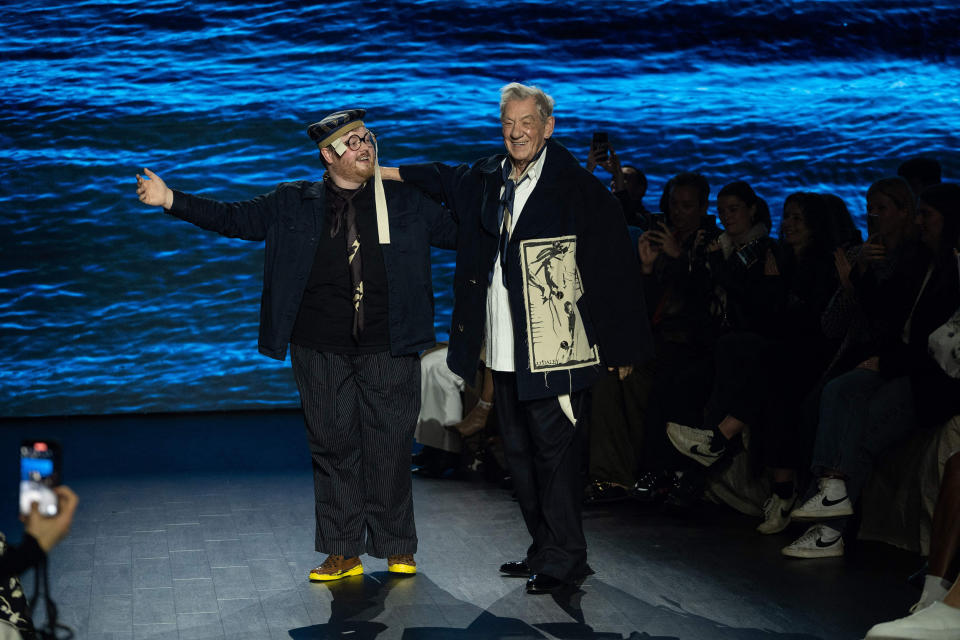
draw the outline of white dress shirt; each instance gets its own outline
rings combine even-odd
[[[492,281],[488,288],[488,294],[485,326],[487,367],[495,371],[510,372],[515,371],[514,358],[514,334],[512,317],[507,289],[503,285],[502,273],[498,251],[494,264]],[[511,212],[509,234],[516,225],[526,202],[536,186],[542,170],[547,150],[544,149],[537,161],[528,169],[526,178],[517,185],[514,198],[514,210]],[[507,224],[506,215],[502,224]],[[510,162],[508,157],[503,162]],[[504,193],[502,186],[500,196]]]

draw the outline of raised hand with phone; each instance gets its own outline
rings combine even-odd
[[[0,627],[11,626],[21,637],[40,638],[69,637],[57,634],[71,629],[57,622],[57,608],[49,593],[47,570],[47,554],[69,533],[79,500],[77,496],[69,487],[62,485],[60,445],[55,441],[44,439],[26,439],[20,445],[21,473],[19,509],[21,520],[24,524],[24,535],[20,544],[15,546],[6,543],[4,536],[0,534],[0,608]],[[35,583],[37,587],[30,604],[26,598],[18,576],[32,568],[36,568]],[[42,592],[47,621],[42,627],[36,628],[32,619],[31,609],[39,600]]]

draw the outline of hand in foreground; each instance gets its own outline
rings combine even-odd
[[[600,160],[606,154],[594,147],[590,147],[585,167],[587,171],[593,173]]]
[[[168,188],[163,180],[149,169],[145,168],[144,172],[149,180],[137,174],[137,195],[142,203],[152,206],[160,206],[166,209],[170,209],[173,205],[173,192]]]
[[[665,254],[673,258],[679,258],[683,252],[682,248],[665,223],[659,222],[656,229],[652,227],[643,235],[649,236],[649,240],[654,243],[659,244]]]
[[[766,255],[764,267],[764,275],[769,276],[776,276],[780,275],[776,260],[771,250],[768,248]]]
[[[651,243],[648,231],[641,235],[638,241],[638,253],[641,264],[642,274],[649,275],[653,273],[655,261],[662,251],[662,247]]]
[[[68,487],[64,485],[53,488],[58,497],[58,514],[54,516],[44,516],[39,513],[37,502],[32,504],[30,514],[22,518],[25,524],[25,532],[29,534],[36,539],[40,547],[47,553],[66,536],[70,529],[76,508],[79,501],[77,495]]]
[[[873,356],[868,358],[859,364],[856,368],[874,371],[879,371],[879,356]]]
[[[847,291],[852,291],[854,287],[850,278],[852,266],[845,252],[841,247],[834,250],[834,261],[840,285]]]
[[[629,365],[625,366],[613,367],[608,367],[609,372],[617,371],[619,380],[621,381],[631,374],[633,370],[633,365]]]
[[[614,186],[614,191],[621,191],[625,190],[625,185],[621,165],[618,157],[613,148],[608,145],[608,154],[606,159],[600,161],[598,164],[608,171],[612,175]]]
[[[872,264],[882,262],[886,257],[886,248],[879,236],[876,234],[869,238],[861,247],[860,253],[858,257],[858,264],[861,273]]]

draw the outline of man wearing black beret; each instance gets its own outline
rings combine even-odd
[[[316,550],[329,556],[308,574],[312,581],[334,580],[363,573],[361,553],[387,559],[390,573],[415,574],[417,539],[414,522],[409,457],[420,401],[419,351],[435,345],[429,245],[454,249],[458,229],[447,211],[412,187],[381,181],[375,136],[363,123],[364,109],[351,109],[334,113],[308,127],[308,134],[318,146],[326,172],[321,182],[283,182],[272,192],[247,201],[225,203],[169,189],[157,175],[145,168],[146,178],[137,175],[137,194],[144,204],[163,207],[167,213],[222,235],[266,243],[258,351],[283,361],[288,345],[303,408],[313,465],[316,505]]]

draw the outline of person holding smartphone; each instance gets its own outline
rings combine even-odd
[[[633,165],[621,165],[616,153],[610,144],[606,133],[598,131],[594,133],[585,168],[592,173],[598,165],[607,170],[612,176],[610,190],[620,202],[627,224],[646,230],[650,227],[650,212],[642,202],[647,190],[648,183],[645,174]]]
[[[43,515],[37,502],[33,502],[27,515],[21,514],[21,519],[24,523],[24,535],[19,545],[14,546],[7,543],[4,535],[0,532],[0,602],[7,606],[0,606],[0,626],[12,627],[26,640],[35,637],[35,630],[19,578],[22,573],[42,563],[46,556],[69,532],[79,500],[77,496],[69,487],[62,485],[51,489],[57,498],[56,515]]]

